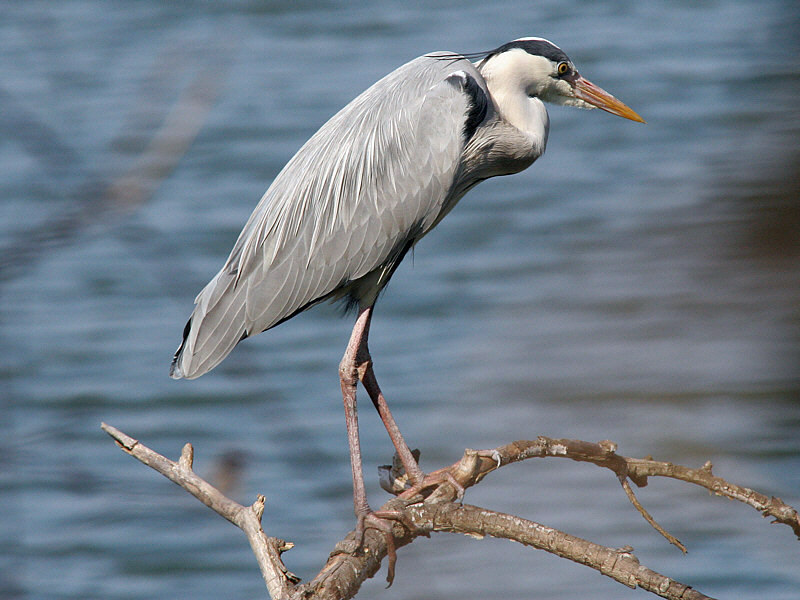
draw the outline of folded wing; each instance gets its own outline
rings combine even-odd
[[[461,176],[461,158],[470,134],[487,113],[485,83],[469,61],[451,54],[417,58],[384,77],[331,118],[294,156],[276,178],[248,220],[223,268],[197,296],[194,311],[185,328],[183,341],[174,358],[170,374],[175,378],[195,378],[215,367],[243,338],[270,328],[321,301],[347,296],[364,306],[372,304],[405,252],[436,223],[441,212],[450,208],[467,187],[455,184]]]

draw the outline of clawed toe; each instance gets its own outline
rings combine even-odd
[[[449,484],[455,492],[455,501],[461,503],[465,493],[465,487],[459,483],[448,468],[439,470],[428,474],[417,484],[409,488],[398,497],[408,500],[419,494],[424,490],[434,488],[434,491],[426,496],[434,495],[441,486]]]
[[[449,471],[444,471],[444,477],[445,481],[453,486],[456,491],[456,502],[462,504],[465,493],[465,489],[455,478]]]
[[[374,511],[370,510],[358,516],[356,530],[357,549],[363,549],[365,530],[371,528],[376,530],[383,534],[386,543],[388,563],[387,568],[387,588],[392,585],[395,574],[395,568],[397,556],[393,530],[393,521],[399,522],[410,531],[415,531],[415,527],[409,516],[401,510],[390,510]]]

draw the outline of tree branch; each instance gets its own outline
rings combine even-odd
[[[635,498],[627,480],[644,487],[649,476],[671,477],[699,485],[713,492],[746,503],[800,533],[800,521],[796,510],[776,498],[771,499],[750,489],[737,486],[711,474],[710,462],[697,470],[650,459],[633,459],[616,454],[616,444],[607,441],[592,443],[576,440],[540,437],[531,441],[516,441],[489,451],[466,450],[462,458],[451,466],[432,473],[418,486],[408,488],[403,475],[388,467],[382,467],[381,484],[399,496],[384,504],[380,511],[402,512],[413,531],[399,522],[393,524],[392,534],[396,548],[406,545],[421,535],[428,536],[433,532],[457,532],[476,537],[490,536],[512,540],[585,565],[631,588],[639,587],[670,600],[700,600],[708,597],[686,585],[640,565],[631,548],[611,549],[519,517],[459,503],[465,489],[480,482],[487,474],[502,466],[530,458],[561,457],[609,468],[616,474],[632,502],[648,521],[667,538],[671,538],[647,513]],[[255,554],[272,599],[340,600],[354,597],[364,581],[376,574],[387,551],[387,541],[383,534],[373,529],[366,529],[362,546],[358,547],[354,531],[338,543],[318,575],[310,582],[298,585],[299,579],[287,570],[279,555],[293,544],[267,536],[260,527],[265,500],[261,494],[252,506],[245,507],[231,500],[192,472],[192,447],[187,443],[178,462],[170,461],[113,427],[103,424],[101,428],[114,438],[123,450],[164,475],[244,531]]]
[[[758,510],[765,517],[774,517],[774,522],[788,525],[800,540],[800,517],[797,510],[783,502],[780,498],[767,496],[748,488],[733,484],[720,477],[713,475],[711,462],[707,462],[698,470],[667,462],[657,461],[649,457],[643,459],[631,458],[616,454],[616,444],[607,440],[597,443],[565,439],[554,439],[541,436],[535,441],[517,441],[497,449],[503,465],[529,458],[560,457],[591,463],[610,469],[622,480],[629,479],[641,488],[648,484],[647,478],[656,476],[677,479],[703,487],[717,495],[742,502]]]
[[[184,489],[204,504],[241,529],[247,536],[260,568],[271,598],[280,599],[288,597],[288,583],[300,580],[287,570],[280,557],[281,552],[293,547],[285,541],[267,536],[261,528],[261,518],[263,513],[265,498],[260,494],[252,506],[246,507],[228,498],[192,471],[193,451],[191,444],[184,445],[179,462],[174,462],[155,452],[112,426],[102,423],[100,427],[115,440],[122,450],[158,472]]]
[[[430,519],[435,531],[449,531],[471,535],[482,532],[493,537],[509,539],[556,555],[587,566],[631,588],[639,587],[665,598],[691,600],[705,599],[709,597],[679,582],[670,579],[640,564],[630,548],[611,549],[522,518],[473,506],[449,503],[434,507],[426,507],[420,514],[420,519]]]
[[[394,530],[396,547],[407,545],[422,534],[427,537],[434,532],[455,532],[478,538],[489,536],[511,540],[536,548],[589,567],[631,588],[639,587],[669,600],[705,600],[710,598],[689,586],[669,578],[640,564],[630,548],[614,549],[603,546],[526,519],[474,506],[445,501],[432,503],[426,502],[407,507],[407,513],[417,529],[411,533],[397,525]],[[387,551],[382,536],[375,534],[365,541],[365,550],[352,554],[347,552],[348,545],[344,544],[333,553],[317,577],[310,583],[297,588],[292,598],[313,598],[317,600],[337,600],[354,597],[364,581],[376,573]],[[398,508],[397,500],[384,504],[381,510]],[[346,538],[346,542],[354,542],[352,534]]]

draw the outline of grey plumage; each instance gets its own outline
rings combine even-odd
[[[501,166],[507,154],[502,147],[486,149],[479,125],[496,136],[503,123],[498,120],[480,73],[468,60],[438,53],[411,61],[376,83],[329,120],[297,153],[275,179],[248,220],[222,270],[196,297],[196,306],[172,366],[172,377],[195,378],[219,364],[242,338],[270,328],[320,301],[348,296],[363,305],[373,302],[406,252],[440,220],[472,185],[492,175],[521,170],[536,158],[540,150],[532,147],[515,154],[516,164]],[[468,87],[473,95],[481,94],[480,122],[467,126],[473,106]]]
[[[470,188],[486,178],[522,171],[545,151],[550,123],[543,101],[587,108],[597,107],[632,120],[642,121],[634,111],[580,76],[562,50],[542,38],[521,38],[488,53],[476,65],[457,53],[436,53],[413,60],[374,84],[323,125],[278,174],[248,220],[223,268],[200,293],[169,372],[174,378],[196,378],[219,364],[241,339],[272,327],[321,301],[339,299],[358,305],[358,315],[339,369],[353,480],[356,539],[360,545],[367,527],[384,532],[390,557],[388,581],[394,573],[393,537],[387,515],[372,513],[366,498],[356,410],[356,387],[360,381],[378,411],[411,484],[420,490],[448,481],[446,470],[425,476],[403,438],[375,377],[368,345],[372,306],[408,250],[435,226]]]
[[[408,250],[446,215],[469,189],[488,177],[519,172],[531,164],[545,149],[550,121],[541,99],[590,108],[595,106],[632,118],[589,97],[581,97],[576,90],[583,83],[606,94],[578,76],[569,62],[569,73],[556,72],[555,60],[569,61],[559,48],[540,38],[525,38],[503,45],[475,65],[461,55],[441,51],[420,57],[398,68],[362,93],[320,128],[279,173],[249,218],[222,269],[196,297],[195,306],[169,373],[175,378],[195,378],[217,366],[243,338],[270,328],[321,301],[344,298],[360,307],[371,306]],[[606,95],[633,115],[633,111]]]

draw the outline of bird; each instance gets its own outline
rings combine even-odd
[[[323,301],[340,300],[357,315],[339,370],[352,472],[354,510],[361,539],[367,526],[388,533],[387,523],[397,515],[372,511],[366,500],[356,406],[356,383],[361,382],[378,412],[412,485],[420,486],[427,480],[402,437],[375,376],[368,340],[374,304],[407,253],[446,216],[469,190],[488,178],[522,172],[544,153],[549,133],[549,117],[544,103],[602,110],[633,121],[645,122],[634,110],[580,75],[571,59],[556,45],[541,37],[523,37],[476,55],[437,50],[416,58],[383,77],[334,115],[302,146],[273,180],[244,226],[222,268],[200,292],[169,371],[173,378],[195,379],[217,366],[240,341],[272,328]]]

